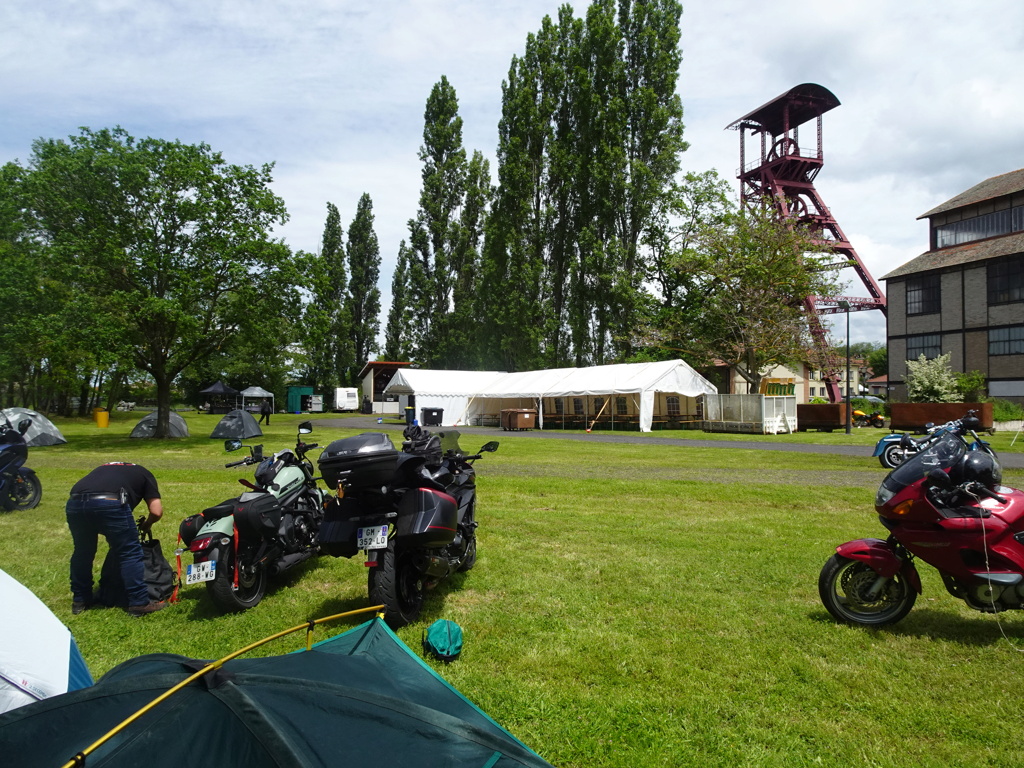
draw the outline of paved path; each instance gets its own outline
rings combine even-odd
[[[806,453],[827,453],[854,456],[870,456],[870,450],[863,446],[828,445],[800,443],[771,442],[660,437],[653,433],[595,431],[589,434],[556,430],[505,431],[495,427],[458,426],[460,434],[476,434],[499,437],[503,440],[516,439],[568,439],[633,444],[673,445],[717,449],[725,448]],[[364,416],[321,421],[325,426],[372,431],[401,432],[403,425],[394,420],[377,423],[377,417]],[[1003,452],[998,458],[1004,468],[1024,468],[1024,454]],[[778,436],[779,440],[785,440],[785,436]],[[879,435],[886,433],[879,431]]]

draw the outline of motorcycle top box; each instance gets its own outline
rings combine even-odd
[[[343,480],[353,492],[365,489],[378,489],[390,481],[396,468],[399,452],[386,434],[370,432],[332,442],[321,454],[318,460],[318,467],[326,484],[334,489]]]

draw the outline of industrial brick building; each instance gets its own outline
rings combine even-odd
[[[882,277],[887,282],[889,382],[891,399],[905,399],[906,361],[949,353],[953,371],[980,371],[987,376],[989,395],[1024,403],[1024,168],[986,180],[920,216],[929,220],[929,250]]]

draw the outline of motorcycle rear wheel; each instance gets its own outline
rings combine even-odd
[[[261,566],[255,572],[247,574],[243,571],[239,574],[238,589],[233,589],[234,573],[234,557],[224,551],[218,561],[215,579],[206,582],[207,592],[220,609],[228,613],[240,612],[256,606],[263,598],[267,589],[267,573],[265,568]]]
[[[833,617],[844,623],[866,626],[881,626],[896,623],[907,615],[916,601],[917,593],[902,575],[898,574],[886,582],[876,597],[872,598],[866,593],[878,582],[878,574],[865,563],[835,554],[824,565],[819,577],[819,594],[824,606]]]
[[[397,547],[395,539],[391,538],[377,565],[368,569],[368,594],[371,603],[375,605],[384,604],[384,620],[393,630],[417,620],[422,609],[425,589],[423,577],[415,566],[413,554],[410,550]]]
[[[875,417],[871,422],[871,426],[878,428],[884,428],[885,423],[883,417]]]
[[[35,474],[17,474],[13,479],[11,489],[11,511],[33,509],[40,503],[42,495],[42,488],[41,483]]]
[[[879,456],[879,461],[884,468],[893,469],[901,464],[908,457],[905,451],[898,443],[894,443],[887,446]]]

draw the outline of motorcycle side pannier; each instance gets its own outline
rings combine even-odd
[[[349,558],[355,555],[359,550],[356,544],[356,533],[358,525],[354,519],[361,511],[360,506],[351,497],[347,496],[341,499],[333,499],[326,508],[325,513],[318,532],[318,542],[325,553],[334,557],[344,557]]]
[[[407,491],[399,502],[397,511],[396,532],[404,544],[432,548],[442,547],[452,542],[455,536],[457,527],[457,504],[454,498],[442,492],[424,488],[415,488]]]
[[[340,480],[347,482],[353,491],[368,489],[378,489],[390,481],[394,472],[399,453],[390,439],[386,434],[369,432],[332,442],[321,454],[318,460],[318,467],[324,480],[328,487],[335,488]]]
[[[276,497],[269,493],[245,493],[235,502],[234,515],[234,521],[240,534],[244,536],[258,536],[267,538],[275,536],[278,532],[282,517],[283,511]]]

